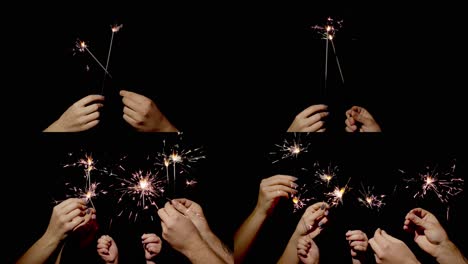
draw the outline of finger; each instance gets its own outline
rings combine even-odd
[[[125,114],[124,113],[123,118],[124,120],[131,125],[131,126],[136,128],[139,127],[139,123],[137,121]]]
[[[123,105],[127,107],[138,113],[141,112],[141,105],[137,102],[128,98],[129,97],[123,97],[122,99]]]
[[[82,126],[81,127],[83,131],[88,130],[94,127],[99,124],[100,121],[98,120],[94,120],[90,122],[89,122]]]
[[[366,110],[362,107],[358,106],[352,106],[350,110],[357,113],[361,113],[361,111]]]
[[[192,204],[193,202],[191,200],[184,198],[179,198],[175,199],[172,199],[180,203],[186,207],[187,208],[189,208]]]
[[[169,216],[173,216],[178,214],[182,214],[178,211],[177,211],[171,203],[167,202],[164,208],[165,208],[166,211]]]
[[[352,257],[358,256],[357,255],[357,254],[352,248],[350,251]]]
[[[319,130],[324,126],[325,122],[323,121],[319,121],[310,126],[305,128],[303,132],[315,132]]]
[[[329,115],[329,112],[319,112],[321,113],[317,113],[305,119],[304,125],[308,127],[311,126]]]
[[[292,176],[286,175],[276,175],[262,180],[262,184],[266,186],[273,185],[283,184],[283,185],[292,187],[292,183],[297,180],[297,178]]]
[[[160,218],[162,222],[168,221],[169,217],[169,216],[166,211],[165,208],[162,208],[158,210],[157,213]]]
[[[103,248],[101,249],[99,249],[97,250],[99,254],[105,255],[109,255],[107,254],[109,253],[107,249]]]
[[[400,240],[388,234],[383,230],[381,232],[383,238],[387,239],[389,241],[396,242],[400,242]]]
[[[366,117],[362,114],[361,113],[353,112],[352,118],[358,122],[363,124],[365,125],[369,125],[367,124],[371,123],[371,119],[372,118]]]
[[[97,246],[98,249],[104,249],[102,248],[107,249],[109,248],[109,245],[106,243],[99,243]]]
[[[381,246],[384,246],[388,244],[388,242],[382,235],[382,230],[379,228],[375,231],[373,239]]]
[[[367,242],[365,241],[352,241],[350,244],[351,247],[360,246],[361,246],[365,247],[367,244]]]
[[[85,199],[75,198],[70,198],[66,200],[55,206],[56,209],[61,211],[65,211],[63,209],[70,205],[71,204],[78,203],[84,205],[87,203],[83,200]],[[66,212],[67,213],[72,210],[65,210]]]
[[[369,244],[373,250],[376,256],[376,261],[378,257],[380,260],[380,256],[382,256],[383,252],[381,248],[378,243],[373,239],[375,238],[371,238],[369,241]]]
[[[142,241],[144,244],[153,243],[159,243],[160,241],[159,237],[158,237],[154,235],[153,236],[149,236],[142,240]]]
[[[422,218],[423,218],[428,214],[430,213],[426,210],[421,208],[415,208],[411,210],[408,214],[410,213],[414,214],[419,217]]]
[[[359,234],[366,234],[360,230],[348,230],[346,233],[346,235],[347,237],[352,235]]]
[[[80,124],[86,124],[90,122],[98,119],[100,115],[100,113],[99,112],[95,112],[93,113],[92,113],[88,115],[80,117]]]
[[[363,252],[367,250],[367,249],[366,247],[361,245],[356,245],[358,246],[354,246],[353,249],[355,251],[359,251]]]
[[[83,217],[78,216],[73,219],[67,224],[66,225],[66,226],[68,230],[73,230],[83,223],[86,219]]]
[[[303,249],[298,249],[298,255],[300,255],[302,257],[307,257],[307,251]]]
[[[119,93],[122,97],[126,98],[137,103],[143,98],[147,98],[137,93],[125,90],[121,90]]]
[[[345,130],[348,132],[355,132],[357,130],[357,126],[352,126],[350,127],[345,127]]]
[[[143,121],[142,118],[143,120],[142,116],[135,111],[126,106],[124,106],[123,111],[123,113],[132,119],[139,122]]]
[[[351,127],[355,125],[354,119],[352,118],[347,118],[346,120],[345,118],[345,123],[347,127]]]
[[[297,115],[301,118],[301,119],[306,118],[314,113],[318,112],[319,111],[323,111],[327,109],[329,107],[326,105],[321,104],[317,105],[313,105],[307,108]]]
[[[102,107],[103,107],[103,104],[99,103],[95,103],[87,106],[83,108],[82,109],[81,114],[83,115],[87,115],[97,111]]]
[[[322,128],[316,131],[317,132],[326,132],[326,128]]]
[[[85,97],[76,102],[75,105],[80,107],[85,106],[92,102],[97,101],[102,101],[104,100],[104,96],[100,95],[89,95]]]
[[[353,234],[346,237],[346,240],[353,241],[357,240],[358,241],[363,241],[368,239],[362,234],[358,234],[360,233],[356,234]]]
[[[75,217],[79,216],[83,217],[86,213],[86,210],[80,209],[82,208],[77,208],[72,211],[64,216],[64,221],[68,222],[75,218]]]
[[[323,202],[317,202],[307,208],[306,211],[312,212],[312,213],[319,210],[328,210],[330,207],[327,203]]]
[[[283,185],[275,185],[273,186],[269,186],[264,188],[263,190],[267,192],[274,192],[281,191],[292,194],[296,194],[297,192],[298,191],[294,189]]]
[[[187,211],[188,211],[187,207],[186,207],[177,201],[175,200],[173,200],[171,201],[174,208],[180,213],[184,215],[186,215]]]
[[[78,200],[74,200],[69,203],[59,211],[63,214],[67,214],[71,212],[76,209],[86,210],[86,206],[84,202],[82,201],[78,201],[81,199],[76,199]]]

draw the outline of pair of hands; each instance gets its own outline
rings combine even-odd
[[[124,105],[123,112],[123,119],[138,131],[143,132],[176,132],[177,130],[162,113],[151,99],[139,94],[133,92],[122,90],[120,93]],[[62,114],[60,118],[47,128],[43,132],[78,132],[88,130],[98,125],[100,115],[99,111],[103,106],[104,96],[100,95],[88,95],[75,103],[71,106]]]
[[[326,131],[324,118],[329,115],[328,106],[321,104],[319,105],[313,105],[307,108],[297,115],[287,131],[288,132],[324,132]],[[348,132],[381,132],[381,128],[370,113],[365,108],[358,106],[354,106],[346,111],[345,130]]]
[[[414,240],[421,249],[435,258],[440,263],[466,263],[462,255],[456,256],[459,252],[456,248],[450,241],[447,234],[437,219],[432,213],[420,208],[415,208],[406,215],[403,228],[406,231],[414,234]],[[375,258],[377,263],[386,263],[390,264],[397,263],[419,263],[415,256],[403,241],[399,240],[388,234],[383,230],[377,228],[373,238],[368,241],[374,251]],[[454,257],[458,257],[459,262],[454,262]],[[444,260],[451,259],[448,261]]]
[[[116,243],[113,238],[107,235],[103,235],[98,239],[97,244],[97,251],[103,261],[107,264],[118,264],[118,248]],[[162,241],[159,236],[153,233],[148,234],[143,234],[141,238],[143,247],[145,254],[146,264],[153,264],[156,263],[151,260],[160,253],[162,246]]]

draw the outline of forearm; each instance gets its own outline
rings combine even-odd
[[[204,264],[208,263],[219,264],[226,264],[227,262],[225,261],[211,249],[205,241],[202,240],[198,243],[196,243],[192,244],[190,249],[185,250],[181,252],[183,254],[189,259],[191,263],[196,264]]]
[[[289,241],[283,253],[277,263],[280,264],[295,264],[300,262],[297,251],[297,246],[299,238],[299,235],[294,232]]]
[[[260,213],[256,208],[244,222],[234,235],[234,257],[236,263],[242,263],[248,251],[255,240],[257,236],[259,231],[263,224],[266,218],[266,214]]]
[[[467,260],[456,246],[457,245],[453,244],[450,240],[440,245],[440,248],[437,253],[434,257],[435,257],[438,263],[443,264],[467,264],[468,260]]]
[[[206,241],[209,247],[219,256],[227,263],[234,263],[234,261],[232,253],[216,235],[210,230],[204,234],[202,234],[202,238]]]
[[[46,262],[50,257],[57,249],[59,245],[59,240],[51,239],[45,236],[43,236],[31,246],[17,261],[16,264],[41,264]]]

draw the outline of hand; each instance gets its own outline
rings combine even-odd
[[[351,255],[353,259],[359,259],[361,258],[363,253],[367,250],[368,244],[368,239],[366,234],[360,230],[351,230],[353,231],[348,231],[346,234],[346,239],[349,243],[351,250]]]
[[[297,249],[297,253],[301,263],[308,264],[318,264],[319,262],[319,250],[315,242],[308,236],[303,236],[298,240]]]
[[[384,231],[379,228],[375,231],[374,237],[369,240],[369,243],[372,248],[374,252],[375,259],[377,263],[394,264],[409,263],[420,263],[405,243],[389,235]]]
[[[303,236],[308,235],[312,239],[319,235],[328,220],[327,218],[329,205],[324,202],[318,202],[308,207],[301,218],[296,228],[295,233],[299,235],[299,236]]]
[[[118,262],[118,249],[117,245],[113,239],[113,238],[107,235],[103,235],[98,239],[97,244],[97,251],[99,255],[106,264],[117,264]]]
[[[100,114],[98,110],[104,105],[98,101],[104,101],[104,97],[100,95],[89,95],[76,102],[71,106],[62,114],[60,118],[43,131],[46,132],[76,132],[88,130],[95,126],[99,123],[98,119]]]
[[[143,247],[145,252],[145,257],[147,261],[151,261],[154,257],[160,253],[162,246],[162,242],[160,238],[160,237],[153,233],[149,233],[151,234],[143,234],[141,238],[142,240]]]
[[[49,241],[58,242],[63,241],[69,234],[71,232],[77,229],[81,225],[85,224],[85,217],[87,209],[85,203],[82,199],[75,198],[71,198],[62,202],[54,207],[52,213],[47,229],[44,235]]]
[[[119,94],[123,97],[122,99],[124,106],[123,111],[124,115],[123,116],[124,120],[138,131],[143,132],[177,132],[177,130],[161,112],[156,105],[152,100],[142,95],[132,92],[122,90]]]
[[[348,132],[356,132],[359,128],[359,132],[381,132],[381,128],[371,115],[365,108],[357,106],[353,106],[352,108],[346,111],[346,115],[347,119],[345,121],[346,126],[345,129]]]
[[[200,233],[203,234],[211,232],[208,224],[204,216],[203,210],[200,205],[190,200],[182,198],[172,200],[173,206],[181,213],[190,219]]]
[[[163,232],[162,233],[163,238],[175,249],[179,251],[185,255],[193,248],[190,247],[199,244],[204,243],[197,229],[190,219],[186,217],[174,208],[174,206],[168,202],[167,202],[164,207],[158,210],[158,214],[161,220],[161,224]]]
[[[295,194],[298,192],[294,189],[298,186],[293,182],[298,179],[292,176],[280,175],[276,175],[262,180],[260,186],[258,199],[257,204],[255,210],[265,215],[269,215],[271,213],[281,197],[289,198],[290,194]]]
[[[445,231],[435,216],[429,212],[421,208],[417,208],[412,210],[406,215],[403,229],[409,232],[414,232],[414,240],[419,246],[422,249],[426,252],[435,257],[437,253],[438,249],[442,244],[447,243],[449,239]]]
[[[324,112],[327,110],[328,106],[320,104],[321,105],[313,105],[307,108],[297,115],[288,129],[287,132],[323,132],[327,129],[323,127],[324,123],[323,119],[329,115],[329,112]]]

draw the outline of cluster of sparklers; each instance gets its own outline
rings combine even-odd
[[[343,197],[352,189],[349,185],[351,178],[348,178],[345,185],[341,185],[337,183],[339,179],[339,170],[337,166],[330,163],[324,167],[317,162],[313,164],[314,170],[314,174],[308,179],[311,184],[304,183],[300,184],[296,188],[297,193],[290,198],[293,204],[293,212],[296,212],[307,206],[313,201],[323,201],[328,203],[332,208],[343,203]],[[414,176],[403,178],[404,188],[398,189],[405,189],[413,193],[413,198],[421,199],[432,196],[438,199],[447,209],[447,220],[448,218],[449,202],[456,196],[463,192],[464,179],[455,177],[455,162],[448,171],[443,172],[427,167],[426,170],[415,177]],[[290,140],[285,139],[282,144],[275,144],[277,150],[270,153],[274,156],[273,163],[290,158],[296,158],[303,153],[307,152],[310,144],[306,144],[300,141],[298,134],[294,134],[294,138]],[[374,186],[367,186],[361,182],[361,187],[356,199],[360,205],[369,209],[378,211],[386,204],[384,201],[388,195],[375,192]],[[402,173],[407,174],[402,170],[398,170]]]
[[[75,48],[74,51],[77,51],[82,53],[87,52],[94,60],[104,72],[103,83],[101,94],[103,93],[104,89],[104,83],[106,76],[112,77],[108,70],[109,68],[109,63],[112,50],[114,35],[116,33],[120,31],[120,29],[124,26],[121,24],[119,25],[111,25],[111,35],[106,62],[105,67],[90,50],[89,48],[89,44],[85,41],[78,39],[77,40],[75,44]],[[86,66],[87,69],[89,69],[89,66]]]
[[[149,168],[143,169],[131,170],[127,169],[124,162],[128,156],[124,156],[115,163],[105,166],[98,166],[94,158],[89,154],[75,162],[63,165],[64,168],[71,167],[83,167],[85,182],[84,186],[78,181],[74,180],[65,184],[67,188],[67,198],[83,198],[94,207],[93,199],[102,194],[106,194],[110,192],[118,194],[117,204],[120,209],[116,216],[128,215],[128,219],[132,219],[136,220],[140,212],[152,208],[159,209],[158,203],[159,199],[164,201],[177,197],[176,186],[185,186],[185,188],[193,187],[197,182],[194,178],[190,178],[190,170],[193,164],[205,158],[202,148],[185,149],[176,144],[170,148],[154,155],[148,155],[145,162],[148,162]],[[94,177],[92,172],[96,172],[96,176],[105,177],[113,183],[107,184],[103,181],[97,181],[98,177]],[[179,178],[183,181],[178,185]],[[171,191],[167,191],[171,185]]]
[[[325,58],[324,83],[325,91],[327,86],[328,72],[328,65],[329,43],[330,43],[332,47],[335,58],[338,68],[342,83],[344,84],[344,78],[340,63],[337,54],[334,42],[335,35],[338,30],[342,27],[343,20],[335,20],[332,18],[328,17],[325,25],[315,25],[310,28],[318,32],[321,38],[325,40]]]

